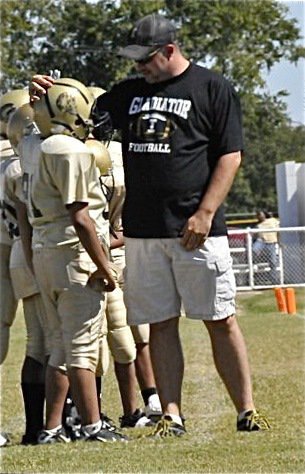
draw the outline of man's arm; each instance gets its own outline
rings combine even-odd
[[[93,283],[94,279],[101,279],[104,283],[104,289],[109,292],[115,290],[115,282],[111,274],[108,264],[108,260],[96,233],[95,227],[88,211],[88,207],[87,203],[75,202],[72,204],[67,206],[72,223],[82,244],[97,267],[97,269],[90,277],[89,282]]]
[[[213,173],[208,187],[196,212],[189,218],[185,227],[181,244],[188,250],[192,250],[201,246],[206,238],[208,237],[214,215],[219,207],[224,201],[233,183],[236,174],[241,162],[241,152],[235,152],[224,155],[220,157]]]
[[[37,74],[32,77],[29,87],[30,102],[33,102],[40,99],[40,96],[45,94],[48,88],[52,86],[55,80],[50,76]]]

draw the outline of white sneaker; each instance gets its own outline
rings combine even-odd
[[[147,417],[148,418],[154,422],[156,422],[160,420],[162,416],[162,409],[160,401],[158,394],[154,394],[149,397],[148,402],[148,403],[145,407],[145,413]]]
[[[2,447],[8,444],[9,443],[9,439],[7,435],[4,433],[0,433],[0,447]]]

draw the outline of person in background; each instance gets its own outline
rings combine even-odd
[[[279,280],[278,272],[277,268],[279,263],[278,252],[278,234],[277,230],[279,227],[279,220],[273,216],[271,212],[259,210],[257,213],[258,224],[256,226],[257,229],[262,229],[257,234],[253,247],[254,256],[261,262],[267,261],[270,266],[270,284],[277,284]]]

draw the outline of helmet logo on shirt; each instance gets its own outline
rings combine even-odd
[[[156,112],[151,113],[142,113],[137,116],[133,120],[130,125],[130,130],[140,139],[148,141],[156,141],[165,140],[169,138],[175,131],[177,127],[174,121],[170,118]]]

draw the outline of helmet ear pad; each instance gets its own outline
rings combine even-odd
[[[33,109],[29,103],[23,105],[13,112],[10,117],[8,122],[7,129],[7,135],[12,147],[17,155],[18,153],[18,147],[19,143],[24,136],[32,133],[34,125],[34,113]]]
[[[60,78],[49,88],[39,101],[34,102],[35,121],[42,135],[45,137],[56,134],[63,134],[72,136],[81,140],[85,140],[89,134],[91,121],[90,120],[91,109],[94,102],[94,98],[88,89],[79,81],[69,78]]]
[[[0,97],[0,134],[7,138],[7,129],[8,121],[12,113],[19,107],[29,102],[29,96],[28,89],[18,89],[9,91]]]

